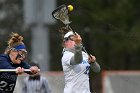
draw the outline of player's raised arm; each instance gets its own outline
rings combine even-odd
[[[96,57],[92,55],[89,55],[88,61],[89,61],[91,68],[94,72],[100,72],[100,66],[96,61]]]

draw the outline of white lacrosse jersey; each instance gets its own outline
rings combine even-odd
[[[88,62],[88,55],[84,52],[82,52],[83,58],[82,62],[80,64],[74,65],[70,65],[70,61],[71,57],[75,54],[69,51],[65,51],[63,54],[62,60],[62,64],[65,78],[65,84],[64,93],[92,93],[90,92],[89,79],[89,74],[90,64]]]

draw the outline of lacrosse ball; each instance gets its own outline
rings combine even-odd
[[[69,11],[73,11],[73,6],[72,5],[68,5],[68,9]]]

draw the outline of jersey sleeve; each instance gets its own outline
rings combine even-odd
[[[15,69],[15,67],[11,67],[13,66],[8,62],[7,61],[5,58],[0,58],[0,69]]]
[[[101,69],[99,64],[96,62],[92,63],[90,65],[93,71],[96,72],[100,72]]]
[[[22,67],[25,69],[30,69],[31,66],[26,62],[22,62]]]

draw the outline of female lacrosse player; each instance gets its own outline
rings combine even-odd
[[[68,32],[64,35],[63,43],[64,43],[63,55],[62,59],[62,63],[65,79],[65,84],[64,93],[92,93],[90,92],[89,81],[89,70],[90,68],[94,70],[92,71],[98,72],[100,71],[100,67],[98,63],[97,64],[95,56],[89,55],[83,51],[82,52],[82,47],[83,47],[81,43],[82,43],[82,39],[80,35],[76,33],[76,34],[72,32],[74,31],[70,31]]]
[[[39,71],[38,68],[39,67],[34,66],[30,67],[27,63],[23,62],[26,57],[27,52],[25,46],[23,42],[23,37],[16,33],[12,33],[11,36],[11,37],[8,42],[8,46],[7,49],[6,49],[4,54],[0,55],[0,69],[16,69],[16,72],[0,72],[0,93],[13,93],[17,78],[18,74],[22,74],[24,71],[24,69],[29,69],[32,71],[28,73],[31,74],[35,74]]]

